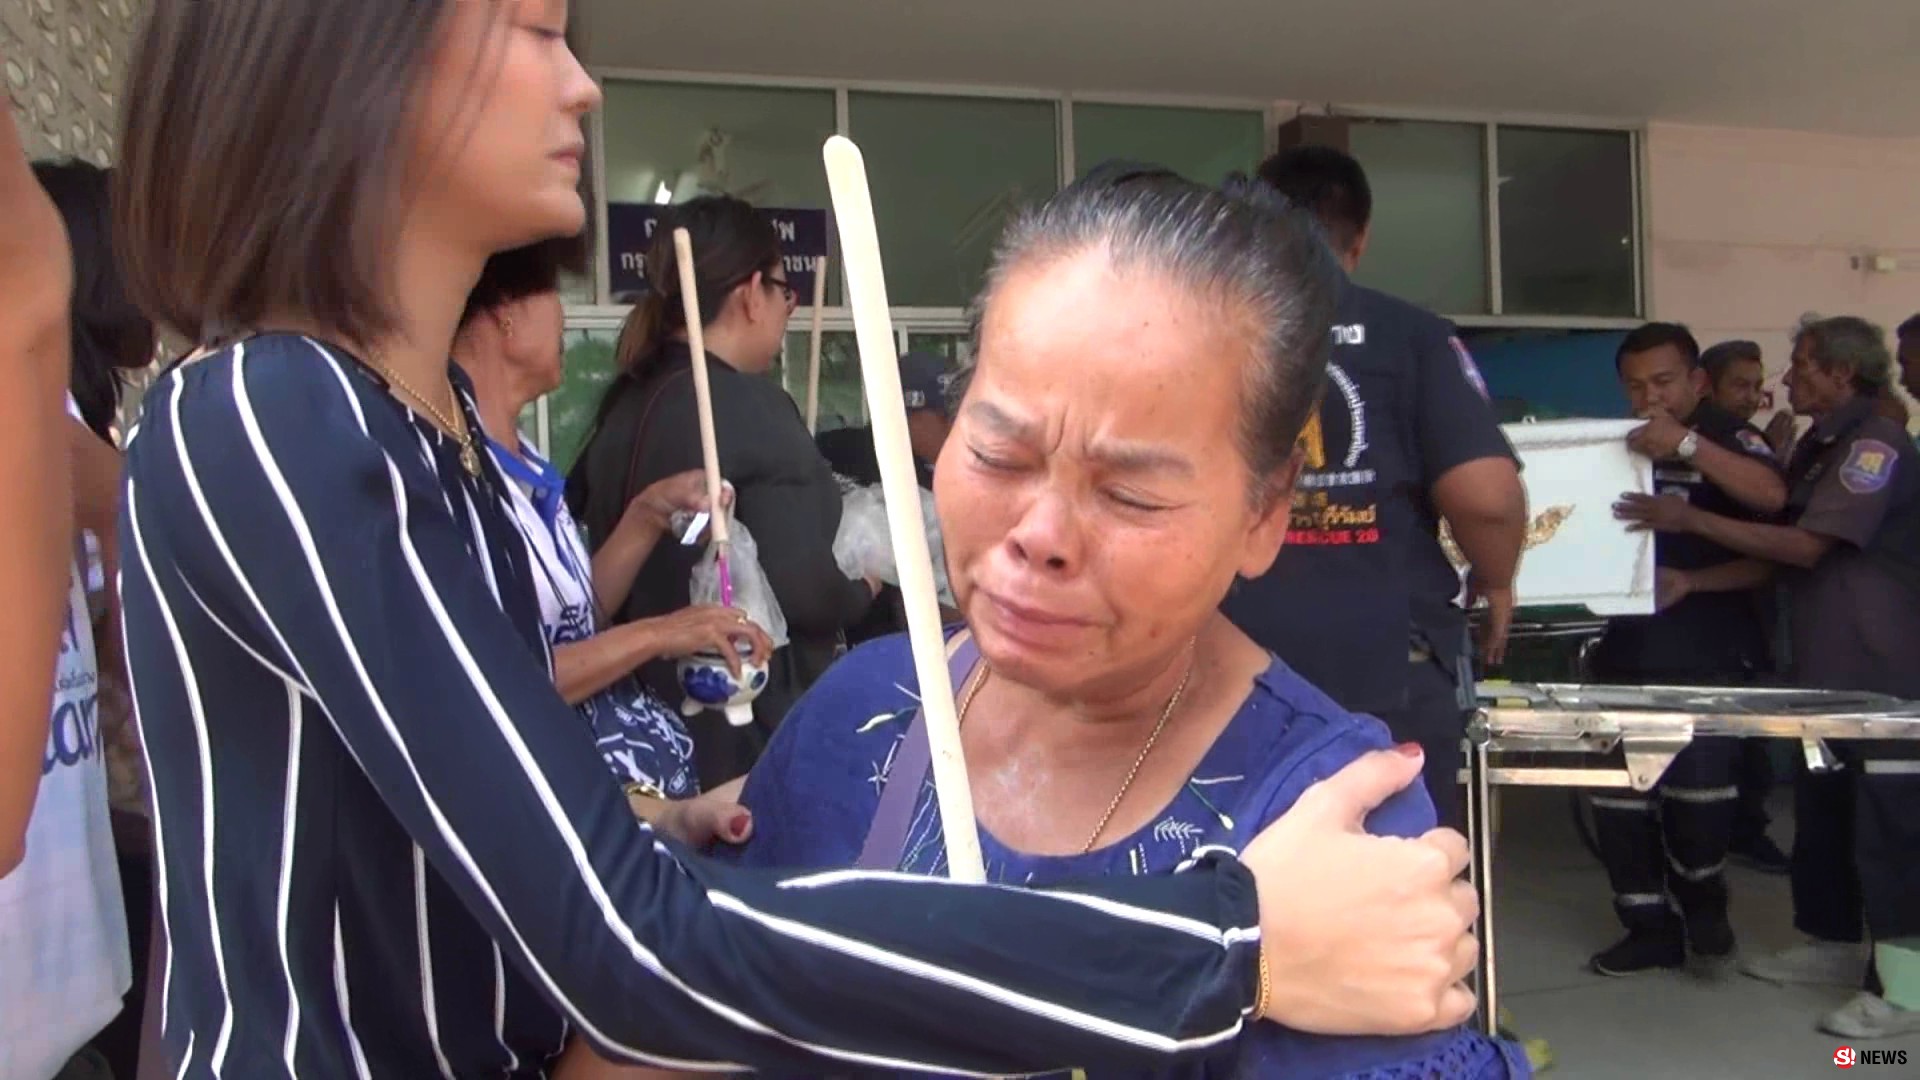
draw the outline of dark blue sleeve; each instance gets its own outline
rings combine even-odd
[[[153,582],[255,631],[266,657],[309,693],[384,805],[485,928],[604,1055],[623,1061],[732,1062],[823,1071],[847,1065],[1006,1075],[1079,1064],[1159,1068],[1203,1055],[1236,1036],[1255,997],[1258,910],[1252,876],[1232,858],[1213,858],[1172,877],[1114,879],[1049,893],[845,871],[803,877],[745,870],[694,857],[637,826],[592,744],[499,604],[412,429],[342,359],[287,342],[200,362],[156,386],[129,462],[127,530],[151,533],[175,555]],[[1130,957],[1123,970],[1109,963],[1116,949]]]
[[[1422,314],[1409,329],[1414,360],[1413,431],[1423,485],[1429,487],[1448,472],[1461,465],[1488,458],[1518,459],[1501,430],[1484,382],[1463,340],[1449,323]]]
[[[1321,724],[1325,728],[1309,744],[1278,767],[1271,769],[1263,797],[1257,794],[1252,798],[1261,808],[1252,826],[1256,832],[1284,814],[1313,784],[1330,777],[1368,752],[1390,748],[1393,743],[1385,724],[1369,715],[1341,715],[1324,717],[1300,716],[1293,722]],[[1436,808],[1423,784],[1417,782],[1386,801],[1365,820],[1367,832],[1380,836],[1419,837],[1437,826]]]

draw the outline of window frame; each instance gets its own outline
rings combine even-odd
[[[1311,111],[1346,119],[1418,121],[1471,124],[1481,127],[1487,181],[1498,178],[1498,128],[1519,126],[1615,132],[1629,136],[1631,198],[1634,216],[1633,315],[1616,317],[1581,315],[1516,315],[1504,313],[1501,277],[1499,190],[1496,182],[1484,182],[1489,313],[1441,313],[1462,327],[1485,328],[1604,330],[1637,327],[1648,314],[1649,260],[1644,121],[1512,112],[1478,112],[1331,104],[1314,108],[1290,101],[1196,95],[1091,92],[1028,87],[696,72],[601,65],[589,69],[597,82],[633,82],[829,91],[834,95],[836,132],[850,135],[849,96],[855,92],[1037,101],[1055,105],[1059,183],[1064,186],[1077,174],[1073,112],[1075,104],[1211,109],[1261,114],[1267,153],[1276,149],[1280,124]],[[597,304],[568,304],[569,327],[573,318],[598,319],[626,308],[610,304],[610,271],[607,261],[607,198],[604,171],[605,113],[597,110],[589,120],[590,157],[594,173],[594,275]],[[908,332],[943,332],[965,326],[965,310],[958,307],[894,307],[893,318],[903,343]],[[851,311],[843,305],[826,308],[822,321],[827,329],[851,327]]]
[[[1464,328],[1604,330],[1631,329],[1644,322],[1648,312],[1648,227],[1644,196],[1646,181],[1644,122],[1506,112],[1480,113],[1367,106],[1351,107],[1329,106],[1324,114],[1344,119],[1469,124],[1480,127],[1484,161],[1483,184],[1488,313],[1442,314]],[[1521,315],[1505,313],[1500,234],[1498,129],[1503,128],[1540,128],[1625,134],[1629,140],[1629,182],[1633,218],[1634,256],[1631,260],[1634,312],[1624,316],[1562,315],[1545,314]]]

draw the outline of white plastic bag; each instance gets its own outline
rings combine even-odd
[[[883,492],[879,485],[854,488],[843,497],[843,513],[834,544],[836,564],[849,579],[871,577],[898,586],[899,576],[890,535]],[[931,494],[923,490],[919,500],[940,603],[950,607],[955,606],[949,582],[940,530]]]
[[[739,610],[766,632],[776,650],[789,644],[786,620],[757,556],[757,547],[748,528],[736,518],[729,521],[728,567],[732,588],[732,607]],[[690,602],[694,604],[722,605],[722,594],[717,562],[718,547],[709,543],[690,574]]]

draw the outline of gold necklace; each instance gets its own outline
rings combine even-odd
[[[376,354],[372,359],[372,366],[391,382],[416,400],[427,412],[458,444],[460,463],[470,476],[478,477],[480,470],[480,459],[463,412],[459,407],[457,393],[449,383],[449,390],[454,396],[452,416],[458,419],[451,419],[389,366]]]
[[[1157,743],[1188,687],[1196,665],[1190,658],[1187,670],[1163,709],[1155,726],[1133,763],[1122,784],[1080,850],[1081,855],[1090,853],[1122,803],[1136,780],[1141,769]],[[956,723],[962,726],[975,697],[991,676],[991,669],[983,665],[980,676],[967,691],[961,703]],[[1188,641],[1187,650],[1191,656],[1197,641],[1197,637]]]

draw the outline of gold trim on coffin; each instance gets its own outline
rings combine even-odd
[[[1562,505],[1549,508],[1534,516],[1526,531],[1523,543],[1523,553],[1550,542],[1576,509],[1571,505]],[[1439,539],[1446,556],[1456,570],[1464,570],[1468,568],[1467,560],[1452,536],[1449,524],[1443,520],[1439,529]]]

